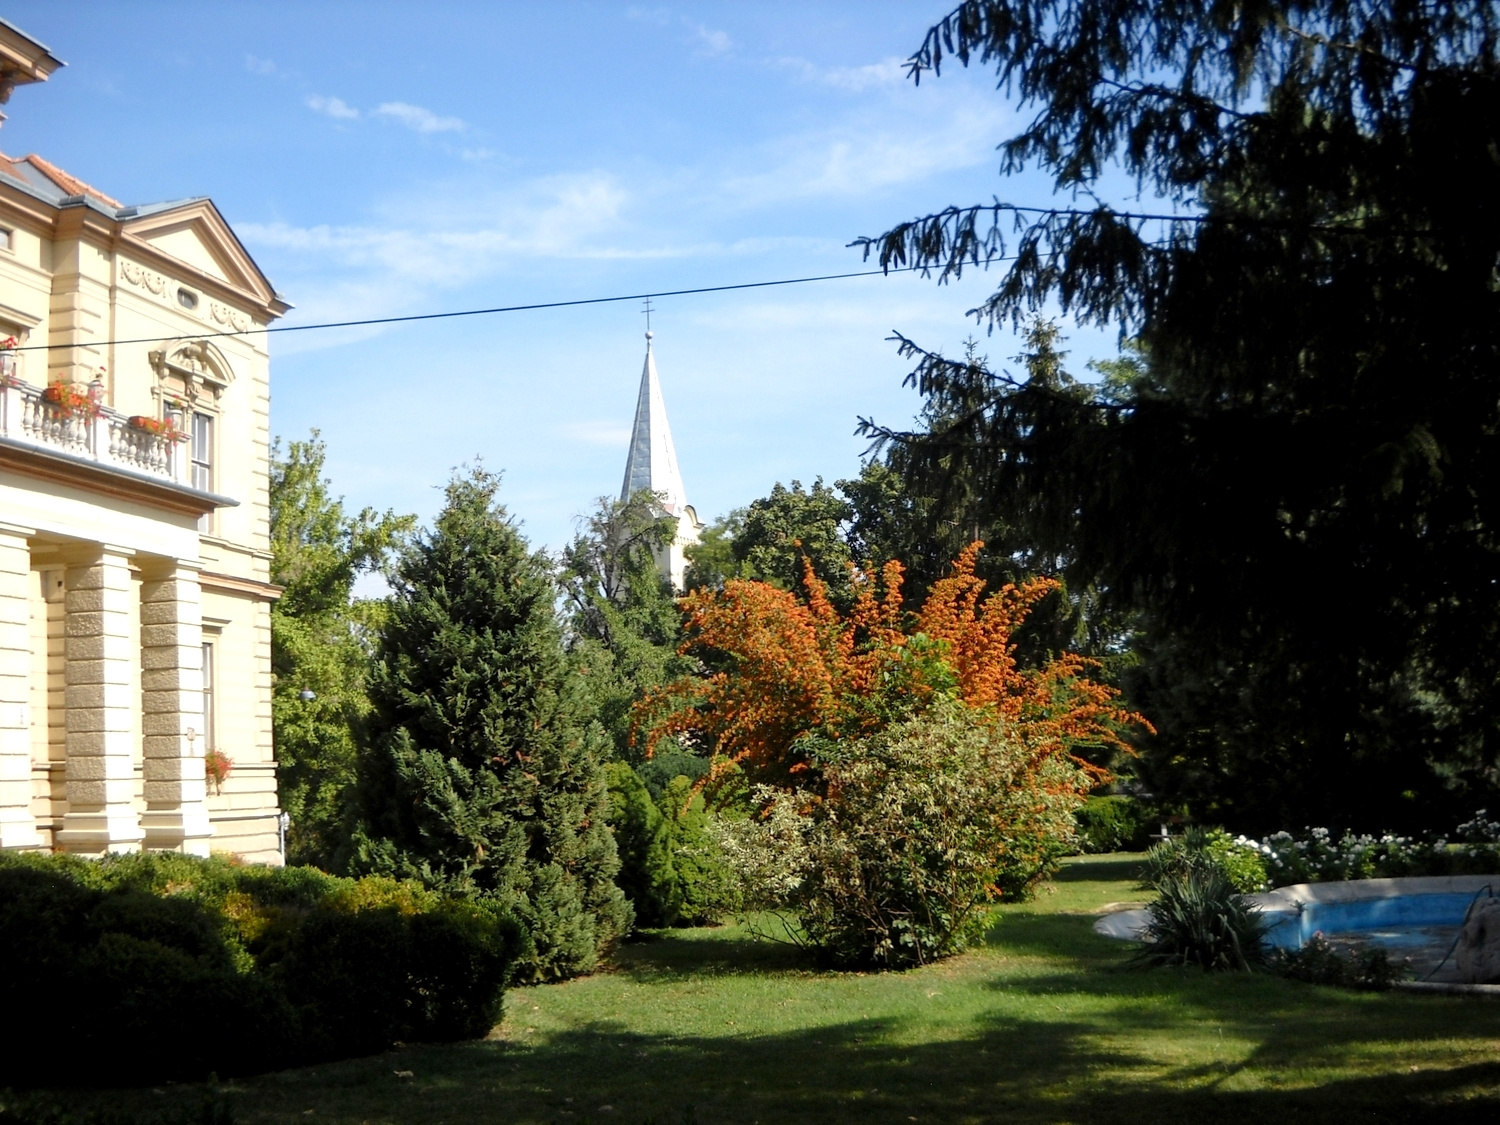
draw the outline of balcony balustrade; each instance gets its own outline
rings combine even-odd
[[[0,438],[58,453],[77,460],[120,469],[186,486],[191,467],[186,442],[169,435],[154,433],[131,425],[128,416],[106,406],[75,408],[47,399],[45,389],[11,377],[0,391]]]

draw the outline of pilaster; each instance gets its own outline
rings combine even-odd
[[[27,531],[0,525],[0,849],[34,849],[42,846],[31,804],[31,781],[29,586],[32,579]]]
[[[103,546],[84,562],[68,566],[66,598],[66,784],[68,809],[56,839],[61,850],[86,854],[139,850],[143,834],[133,803],[133,713],[132,666],[139,657],[130,632],[133,601],[128,551]]]
[[[146,573],[142,588],[142,688],[145,812],[142,818],[145,847],[208,856],[211,830],[207,811],[204,754],[206,743],[203,710],[201,595],[197,569],[178,563]]]

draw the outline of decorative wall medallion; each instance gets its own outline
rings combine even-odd
[[[159,296],[164,295],[168,285],[167,279],[128,260],[121,258],[120,263],[121,272],[127,282]]]
[[[243,331],[249,327],[249,318],[233,309],[215,302],[210,302],[210,315],[215,322],[238,331]]]

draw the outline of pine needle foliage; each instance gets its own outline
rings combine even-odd
[[[347,860],[350,870],[418,879],[431,887],[495,899],[517,915],[535,947],[518,974],[521,980],[554,979],[588,971],[630,925],[630,911],[613,879],[620,865],[606,819],[608,801],[602,763],[608,752],[608,736],[588,718],[575,678],[569,676],[554,608],[557,592],[547,557],[531,551],[496,498],[499,477],[479,468],[453,478],[432,531],[417,536],[394,570],[389,610],[381,629],[370,691],[373,710],[358,768],[357,822]]]
[[[1106,610],[1135,623],[1141,664],[1132,699],[1161,729],[1145,760],[1154,792],[1246,831],[1330,819],[1362,829],[1420,829],[1482,804],[1500,789],[1500,395],[1500,159],[1500,8],[1488,0],[1284,0],[1159,3],[1142,0],[967,0],[932,28],[909,62],[913,80],[935,77],[946,63],[991,67],[1023,126],[1000,146],[1004,174],[1031,168],[1051,178],[1060,200],[1002,199],[944,207],[859,242],[884,265],[929,267],[946,280],[974,267],[999,267],[999,286],[973,313],[983,325],[1018,324],[1050,305],[1083,322],[1118,326],[1137,348],[1096,393],[977,365],[898,339],[937,425],[913,434],[867,424],[868,435],[910,447],[905,471],[938,522],[957,512],[1010,529],[1064,566],[1070,589],[1098,589]],[[1121,171],[1136,181],[1131,199],[1109,198]]]

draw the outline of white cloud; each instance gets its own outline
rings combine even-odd
[[[622,449],[628,445],[631,434],[631,428],[617,419],[574,422],[559,427],[559,432],[565,437],[581,443]]]
[[[860,264],[842,245],[859,229],[839,229],[839,237],[771,228],[756,234],[759,213],[812,199],[856,202],[893,187],[992,161],[994,139],[1003,134],[1006,111],[990,99],[961,90],[933,92],[904,110],[886,104],[850,107],[814,128],[789,132],[676,167],[641,161],[610,168],[516,180],[512,160],[478,147],[452,146],[467,162],[446,181],[427,181],[338,224],[237,223],[244,241],[297,303],[296,321],[311,322],[361,319],[434,308],[506,303],[517,278],[546,275],[558,284],[534,300],[609,294],[613,272],[582,263],[677,261],[725,264],[702,275],[713,280],[757,280],[759,269],[728,265],[791,252],[811,265],[790,275],[859,270]],[[340,345],[384,330],[373,328],[282,337],[283,353]],[[573,439],[604,445],[603,432]],[[498,286],[493,303],[480,293]]]
[[[689,40],[697,49],[695,53],[701,56],[713,56],[727,53],[735,44],[727,32],[714,28],[680,15],[674,22],[671,9],[664,7],[646,7],[635,5],[626,9],[625,18],[666,28],[676,23],[688,29],[690,35]]]
[[[871,89],[897,87],[905,80],[907,63],[903,58],[892,56],[875,63],[857,66],[820,67],[802,58],[787,57],[776,60],[779,66],[795,71],[803,80],[857,93]]]
[[[464,131],[466,123],[457,117],[442,117],[425,108],[402,102],[390,102],[381,104],[373,114],[394,119],[409,128],[423,134]]]
[[[646,8],[639,6],[631,6],[625,11],[626,18],[634,21],[647,22],[661,26],[665,26],[670,23],[670,12],[666,7]]]
[[[856,92],[875,87],[888,87],[899,86],[906,78],[906,60],[898,57],[891,57],[879,62],[862,66],[829,68],[822,76],[822,81],[829,85]]]
[[[272,60],[260,58],[248,52],[245,56],[245,68],[252,73],[264,76],[274,76],[278,74],[277,64]]]
[[[613,177],[600,173],[539,178],[507,191],[474,192],[468,182],[449,191],[429,189],[419,195],[392,200],[377,212],[374,224],[299,226],[284,223],[238,224],[236,228],[250,241],[296,255],[306,255],[310,264],[396,272],[424,284],[462,285],[493,264],[497,255],[557,258],[585,258],[626,254],[630,250],[601,244],[601,235],[618,226],[627,195]]]
[[[684,20],[687,25],[693,33],[694,40],[700,47],[700,53],[711,55],[723,54],[733,46],[730,36],[724,31],[710,28],[705,25]]]
[[[318,95],[312,95],[307,98],[305,102],[309,107],[330,117],[342,120],[357,119],[360,115],[358,110],[350,106],[338,97],[325,97]]]
[[[362,319],[411,310],[441,295],[470,288],[519,264],[546,260],[577,260],[650,257],[664,253],[656,247],[636,248],[620,236],[627,194],[610,176],[594,174],[540,178],[507,191],[476,191],[470,178],[445,189],[429,188],[415,195],[390,199],[362,224],[299,226],[283,222],[237,224],[235,229],[298,303],[298,320],[315,321]],[[283,338],[282,353],[336,345],[376,333],[378,328],[316,333],[317,340]]]
[[[984,102],[954,106],[939,117],[924,116],[905,122],[891,120],[889,114],[869,114],[842,120],[836,128],[780,138],[758,151],[754,171],[727,176],[720,187],[726,199],[744,206],[763,206],[772,202],[817,197],[850,198],[992,160],[995,138],[1001,134],[1009,112],[1002,106]]]

